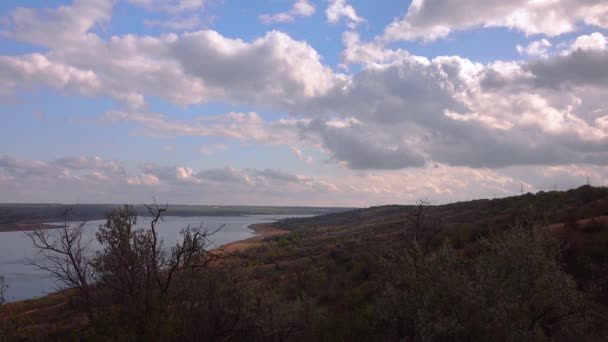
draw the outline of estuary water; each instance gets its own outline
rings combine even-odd
[[[0,232],[0,275],[4,275],[8,287],[5,298],[9,301],[18,301],[37,297],[55,292],[58,288],[48,274],[39,270],[34,266],[28,264],[30,260],[41,262],[45,261],[36,255],[32,242],[25,232]],[[213,217],[180,217],[170,216],[164,217],[164,221],[158,221],[157,230],[164,243],[164,247],[168,250],[179,240],[181,230],[189,226],[196,227],[203,225],[203,229],[213,231],[223,225],[222,229],[211,237],[213,247],[217,247],[254,236],[253,231],[247,228],[250,224],[269,222],[288,217],[297,217],[294,215],[253,215],[249,216]],[[84,227],[83,242],[91,241],[88,247],[88,252],[92,255],[101,248],[95,239],[95,233],[106,220],[87,221]],[[151,217],[138,217],[136,228],[149,228]],[[49,223],[55,225],[62,225],[62,223]]]

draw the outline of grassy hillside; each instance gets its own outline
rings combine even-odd
[[[436,247],[445,241],[457,249],[469,252],[475,249],[479,241],[520,223],[544,225],[563,246],[563,264],[566,270],[575,277],[580,286],[588,288],[595,287],[603,303],[608,304],[608,188],[583,186],[579,188],[561,192],[543,192],[490,200],[486,199],[425,207],[426,219],[433,229],[439,228],[431,243]],[[416,206],[402,206],[392,205],[367,208],[315,217],[286,219],[272,224],[278,228],[298,232],[303,237],[299,246],[309,246],[300,255],[319,255],[340,254],[342,247],[348,255],[359,250],[379,248],[401,248],[408,239],[411,223],[408,219],[416,211]],[[290,257],[300,254],[293,252]]]

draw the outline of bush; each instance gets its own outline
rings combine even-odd
[[[390,277],[385,281],[380,299],[376,305],[377,332],[386,332],[389,336],[410,340],[505,340],[532,341],[567,340],[580,338],[580,332],[589,324],[587,312],[591,306],[584,294],[578,291],[572,278],[563,271],[559,262],[560,250],[556,241],[550,237],[544,228],[519,226],[502,233],[494,234],[481,242],[480,255],[473,259],[468,259],[446,245],[426,256],[417,245],[394,258],[396,269],[389,270]]]

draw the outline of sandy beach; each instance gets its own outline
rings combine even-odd
[[[250,248],[263,245],[265,238],[273,236],[287,233],[289,231],[273,228],[270,223],[260,223],[258,224],[253,224],[248,226],[248,228],[254,230],[255,236],[242,240],[231,243],[225,246],[224,252],[230,252],[241,251]]]

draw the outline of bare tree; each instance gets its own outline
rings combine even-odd
[[[414,211],[406,216],[406,228],[412,233],[412,242],[417,244],[421,247],[424,254],[428,252],[430,245],[437,236],[442,230],[442,222],[441,218],[430,215],[428,209],[431,203],[423,200],[419,200],[416,205]]]
[[[0,275],[0,306],[2,306],[5,302],[6,301],[5,297],[5,293],[8,286],[6,285],[4,276],[2,275]]]
[[[45,230],[39,228],[27,234],[32,241],[36,250],[36,254],[44,257],[42,260],[38,259],[29,259],[28,263],[43,271],[48,272],[55,281],[58,286],[58,290],[72,288],[77,290],[80,295],[84,298],[87,311],[90,316],[92,308],[91,301],[91,270],[86,251],[91,241],[83,241],[83,232],[85,221],[75,225],[70,224],[69,218],[70,208],[64,212],[64,222],[62,227],[58,229]]]
[[[180,232],[182,242],[178,241],[171,251],[169,258],[164,251],[163,246],[163,241],[159,240],[156,226],[159,220],[163,220],[162,216],[167,210],[167,205],[160,207],[155,201],[154,205],[146,206],[153,219],[150,224],[150,228],[149,235],[151,239],[151,268],[154,274],[162,298],[166,297],[170,289],[175,275],[183,271],[190,270],[204,269],[209,267],[211,263],[215,262],[224,256],[223,252],[225,247],[220,247],[215,250],[209,250],[213,243],[211,237],[225,227],[222,225],[212,231],[205,230],[202,223],[198,228],[187,227]]]

